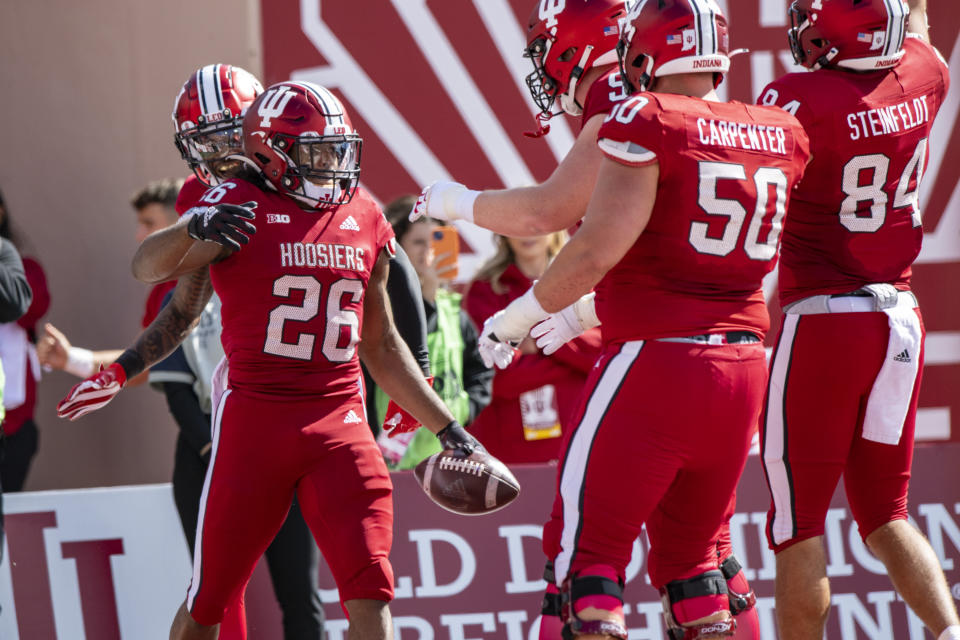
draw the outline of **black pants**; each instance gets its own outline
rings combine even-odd
[[[0,485],[8,492],[21,492],[32,461],[37,451],[39,436],[37,427],[33,420],[29,418],[14,435],[4,435],[5,449],[2,461],[0,465]]]
[[[298,504],[295,498],[286,520],[265,554],[275,593],[283,614],[284,640],[322,640],[324,615],[318,592],[319,551],[310,531],[303,518]],[[200,457],[181,434],[177,439],[173,479],[174,499],[192,557],[195,542],[201,494],[206,474],[208,461]]]

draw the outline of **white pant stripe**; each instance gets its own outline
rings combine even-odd
[[[211,479],[215,466],[218,449],[221,422],[224,408],[231,391],[228,389],[222,393],[217,404],[214,408],[212,423],[212,443],[211,456],[200,500],[195,542],[193,570],[193,574],[187,598],[187,610],[192,610],[195,598],[201,583],[202,548],[204,524],[206,503]]]
[[[563,526],[561,538],[561,550],[554,562],[556,579],[558,586],[566,578],[569,571],[581,523],[580,502],[592,445],[603,418],[614,399],[618,390],[644,345],[643,340],[623,343],[619,353],[610,360],[605,371],[592,391],[583,416],[566,451],[560,483],[560,490],[563,506]]]
[[[793,537],[794,527],[792,492],[787,464],[784,458],[786,446],[786,433],[784,396],[788,373],[797,326],[800,316],[793,314],[785,314],[780,341],[772,363],[769,382],[769,391],[766,409],[765,432],[763,447],[763,461],[773,499],[774,509],[771,531],[774,543],[779,544]]]

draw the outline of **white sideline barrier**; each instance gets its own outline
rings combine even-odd
[[[49,637],[67,640],[110,638],[119,631],[119,637],[149,640],[167,638],[170,621],[184,597],[191,572],[189,554],[173,502],[170,484],[143,486],[8,494],[3,497],[7,533],[0,573],[0,637],[6,640],[32,640]],[[102,568],[109,563],[115,602],[116,620],[108,620],[101,602],[95,616],[84,616],[84,599],[100,600],[106,595]],[[33,541],[39,528],[43,528],[42,548]],[[31,628],[30,635],[20,635],[18,627]],[[14,593],[12,571],[16,572],[17,589]]]

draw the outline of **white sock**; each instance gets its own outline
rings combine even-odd
[[[948,627],[939,635],[938,640],[960,640],[960,625],[952,625]]]

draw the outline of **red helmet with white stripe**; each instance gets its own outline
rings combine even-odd
[[[620,21],[620,38],[617,47],[623,81],[630,92],[648,89],[655,78],[675,74],[713,72],[716,86],[721,82],[730,65],[727,21],[715,0],[634,0],[628,3],[627,16]]]
[[[570,115],[579,116],[583,107],[574,100],[577,83],[584,72],[591,67],[616,63],[615,49],[618,36],[618,20],[624,14],[625,0],[538,0],[529,20],[527,42],[524,56],[531,59],[535,70],[525,78],[528,88],[535,103],[546,117],[551,115],[554,102],[559,97],[562,109]]]
[[[245,156],[254,163],[273,187],[315,208],[340,205],[350,201],[359,183],[362,139],[356,133],[340,100],[324,87],[305,81],[287,81],[270,86],[249,108],[243,121],[243,143]]]
[[[862,71],[888,68],[897,64],[904,53],[903,47],[910,8],[904,0],[795,0],[788,9],[792,25],[787,34],[796,63],[814,70],[829,66]]]
[[[261,84],[253,75],[241,68],[223,64],[206,65],[194,72],[183,86],[176,99],[172,116],[175,126],[175,144],[183,157],[200,181],[209,186],[229,178],[231,173],[241,163],[242,153],[241,123],[246,110],[263,90]]]

